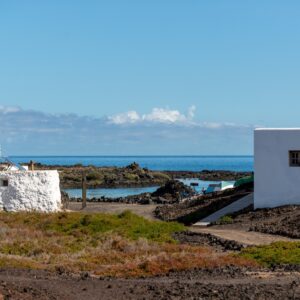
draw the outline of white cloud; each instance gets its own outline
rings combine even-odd
[[[104,155],[109,154],[113,155],[156,154],[215,154],[217,150],[221,153],[233,154],[242,149],[240,153],[246,153],[247,149],[252,149],[247,141],[251,141],[253,125],[240,125],[232,123],[200,122],[195,119],[195,106],[190,107],[186,113],[166,108],[155,108],[147,114],[140,114],[134,110],[106,118],[102,117],[81,116],[74,114],[51,114],[38,111],[26,110],[16,107],[6,107],[0,105],[0,143],[9,154],[56,154],[75,155],[82,154]]]
[[[140,116],[139,115],[136,111],[129,111],[129,112],[117,114],[112,116],[108,117],[110,123],[117,124],[115,125],[125,124],[127,123],[132,124],[137,122],[141,120]]]
[[[145,121],[161,123],[175,123],[186,122],[187,119],[185,115],[181,114],[178,110],[174,110],[159,108],[154,108],[150,114],[146,114],[141,118]]]
[[[140,115],[137,111],[130,111],[123,113],[118,114],[108,117],[108,122],[112,124],[120,125],[125,124],[131,124],[144,122],[149,123],[177,124],[190,124],[194,118],[196,107],[192,105],[188,110],[187,116],[179,111],[166,108],[153,108],[151,112],[147,114]]]
[[[195,104],[194,106],[193,104],[190,108],[189,106],[188,113],[188,117],[189,119],[193,119],[195,114],[196,108]]]
[[[151,112],[147,114],[140,114],[136,111],[132,110],[124,113],[121,113],[108,117],[108,124],[119,125],[151,125],[173,125],[195,127],[211,130],[218,130],[234,128],[255,128],[251,125],[242,125],[230,122],[201,122],[194,120],[196,108],[193,104],[193,106],[189,107],[186,114],[182,113],[179,111],[166,108],[153,108]]]
[[[214,122],[205,122],[201,125],[204,127],[210,129],[218,129],[226,126],[228,125],[220,123]]]
[[[4,106],[0,105],[0,113],[6,114],[9,113],[15,113],[21,111],[21,108],[16,106]]]

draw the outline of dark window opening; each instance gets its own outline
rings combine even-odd
[[[4,179],[6,180],[2,180],[1,179],[0,184],[2,187],[7,187],[8,185],[8,180]]]
[[[289,155],[290,166],[296,167],[300,167],[300,151],[291,151],[290,150]]]

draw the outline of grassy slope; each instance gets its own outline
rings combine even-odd
[[[300,265],[300,242],[276,242],[265,246],[251,247],[241,250],[240,256],[243,257],[256,260],[258,262],[263,265],[270,267],[271,266],[284,264],[283,265],[289,264],[296,265]]]
[[[185,230],[184,226],[177,223],[170,223],[155,221],[150,221],[129,212],[125,212],[119,215],[101,214],[62,213],[52,214],[24,213],[0,213],[0,267],[21,267],[76,272],[89,271],[97,275],[128,276],[153,275],[165,273],[172,269],[177,270],[199,267],[213,267],[231,264],[240,265],[254,265],[253,261],[246,258],[217,253],[208,248],[185,245],[178,245],[171,237],[173,232]]]

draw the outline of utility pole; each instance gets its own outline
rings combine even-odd
[[[83,210],[86,206],[87,199],[87,195],[86,186],[87,184],[86,175],[84,171],[82,174],[82,208]]]

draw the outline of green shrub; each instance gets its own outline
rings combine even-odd
[[[124,175],[125,179],[132,181],[139,181],[139,176],[136,174],[129,173],[125,173]]]
[[[276,242],[269,245],[250,247],[244,249],[240,252],[239,256],[256,260],[258,262],[263,265],[268,266],[278,265],[283,264],[287,264],[300,265],[300,242]]]
[[[101,174],[97,172],[90,172],[92,173],[88,173],[86,177],[88,181],[93,181],[94,179],[94,181],[103,179],[103,178],[102,174]]]
[[[166,174],[158,172],[152,172],[152,174],[151,172],[152,176],[158,179],[162,180],[167,181],[171,179],[170,176],[169,176]]]
[[[218,220],[218,222],[216,223],[221,224],[229,224],[233,222],[233,220],[232,216],[226,215],[222,217]]]
[[[23,226],[21,225],[31,226],[35,229],[39,229],[43,231],[57,232],[66,235],[76,236],[77,238],[98,237],[106,233],[114,233],[133,240],[136,240],[140,238],[145,238],[152,241],[161,242],[173,242],[172,233],[185,230],[184,226],[175,222],[151,221],[135,214],[129,211],[126,211],[120,214],[108,214],[102,213],[84,214],[76,212],[44,214],[36,213],[18,213],[0,214],[0,220],[8,225],[12,222],[16,225]]]

